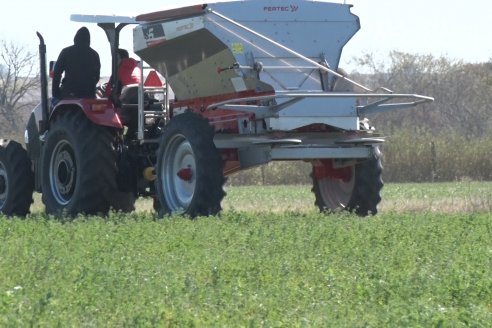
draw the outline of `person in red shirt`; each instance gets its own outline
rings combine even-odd
[[[118,49],[118,54],[119,62],[117,75],[118,77],[118,87],[117,94],[119,98],[122,103],[138,103],[138,91],[137,87],[141,80],[141,69],[138,61],[134,59],[129,57],[129,53],[124,49]]]
[[[139,64],[139,62],[134,59],[129,57],[129,53],[124,49],[118,49],[119,66],[118,67],[118,80],[121,84],[121,88],[122,87],[132,84],[139,84],[141,80],[141,70]]]
[[[138,61],[134,59],[129,57],[128,51],[124,49],[118,49],[118,57],[117,86],[115,91],[117,95],[123,103],[136,103],[138,94],[136,88],[130,92],[125,92],[125,88],[136,86],[140,83],[141,79],[141,69]],[[104,94],[106,97],[110,97],[112,92],[111,79],[106,85],[105,83]]]

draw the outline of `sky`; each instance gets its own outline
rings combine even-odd
[[[379,61],[387,58],[390,51],[394,50],[417,54],[431,54],[437,57],[444,56],[450,59],[474,63],[492,60],[492,25],[489,17],[492,10],[492,0],[476,0],[472,1],[452,0],[345,0],[349,4],[353,4],[352,12],[360,17],[361,29],[345,47],[340,65],[349,69],[353,58],[371,52]],[[87,26],[91,32],[92,46],[100,55],[103,67],[101,73],[107,77],[110,73],[109,45],[102,30],[95,25],[78,23],[70,21],[70,14],[113,15],[134,16],[145,13],[184,6],[204,2],[193,0],[104,0],[6,0],[10,3],[0,11],[0,39],[22,45],[32,51],[37,51],[38,42],[36,31],[40,32],[45,38],[48,60],[55,60],[62,49],[72,44],[75,32],[83,25]],[[131,28],[125,27],[120,46],[132,51]],[[344,0],[334,0],[330,2],[344,3]]]

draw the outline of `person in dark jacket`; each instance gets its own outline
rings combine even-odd
[[[98,53],[90,47],[90,35],[89,31],[86,27],[82,27],[77,32],[74,38],[74,45],[64,48],[61,52],[56,62],[53,73],[52,90],[53,97],[60,99],[70,97],[78,98],[95,97],[96,86],[100,78],[100,71],[101,65]],[[63,72],[65,73],[62,82],[61,80]]]

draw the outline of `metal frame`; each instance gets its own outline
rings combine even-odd
[[[380,112],[384,112],[393,110],[410,108],[423,103],[432,102],[435,98],[414,94],[395,94],[391,93],[387,94],[377,93],[345,93],[323,92],[286,92],[278,91],[275,95],[252,97],[231,99],[226,101],[215,103],[208,106],[206,110],[212,110],[217,108],[241,111],[251,112],[255,113],[257,118],[263,118],[274,117],[280,111],[300,100],[307,98],[352,98],[356,97],[375,98],[384,98],[370,104],[356,107],[360,116]],[[282,103],[268,106],[246,105],[238,105],[238,103],[244,103],[254,101],[263,101],[277,99],[285,98],[289,100]],[[404,98],[419,99],[412,102],[385,104],[392,99],[406,99]]]
[[[241,69],[259,72],[288,70],[297,72],[301,70],[307,71],[307,77],[301,81],[301,85],[316,71],[324,74],[328,73],[332,76],[345,81],[363,91],[359,93],[351,92],[340,92],[320,91],[325,89],[321,84],[321,90],[274,90],[273,94],[248,97],[240,97],[205,105],[204,111],[219,109],[255,114],[255,120],[265,120],[271,118],[279,118],[280,112],[305,99],[314,98],[322,98],[328,101],[327,105],[336,104],[338,100],[350,98],[354,100],[353,110],[349,115],[357,122],[357,117],[373,113],[406,108],[433,101],[433,98],[415,94],[398,94],[384,88],[371,89],[333,70],[326,61],[319,63],[218,12],[209,7],[197,14],[213,15],[287,52],[306,63],[286,66],[270,65],[256,67],[252,61],[250,65],[234,64],[230,67],[223,69]],[[355,135],[350,136],[333,133],[324,133],[312,135],[285,132],[284,138],[267,133],[255,131],[247,132],[236,134],[216,134],[214,140],[216,147],[220,149],[237,149],[242,169],[269,162],[273,160],[352,159],[364,159],[372,156],[373,146],[384,142],[384,138],[375,134],[360,131]],[[139,126],[138,137],[141,142],[145,142],[143,132],[143,123],[145,115],[143,111],[143,86],[141,86],[141,94],[139,106]],[[326,116],[310,119],[319,123],[334,122],[338,117]],[[355,98],[372,99],[364,105],[355,105]],[[301,122],[308,117],[287,117]],[[409,99],[409,102],[394,102],[394,100]],[[217,25],[221,26],[217,21],[210,20]],[[174,16],[173,19],[182,18]]]
[[[143,61],[140,61],[140,67],[141,77],[140,82],[138,88],[138,114],[137,139],[142,143],[147,142],[144,135],[145,121],[146,118],[153,118],[162,117],[166,120],[168,118],[169,102],[168,95],[169,97],[169,87],[167,81],[166,82],[165,87],[145,87],[144,70],[153,70],[153,68],[149,66],[144,66]],[[153,94],[161,93],[163,94],[162,107],[162,111],[145,111],[144,96],[147,93],[155,93]],[[156,140],[152,140],[153,143]]]
[[[299,64],[286,66],[266,65],[259,68],[252,65],[233,66],[229,69],[244,69],[254,71],[308,70],[307,78],[301,81],[301,86],[316,70],[322,74],[327,74],[347,82],[364,91],[359,93],[351,92],[335,92],[316,90],[276,90],[270,95],[247,97],[240,97],[209,104],[204,110],[224,109],[239,112],[254,113],[256,120],[278,118],[281,111],[286,109],[305,99],[314,98],[329,99],[333,105],[337,99],[352,99],[361,98],[366,99],[365,105],[354,105],[354,109],[350,114],[356,121],[358,116],[407,108],[433,101],[434,98],[415,94],[400,94],[384,88],[371,89],[333,70],[326,61],[319,63],[226,16],[211,8],[192,7],[199,10],[193,14],[213,15],[220,18],[282,50],[305,62],[306,65]],[[356,135],[348,136],[335,133],[311,135],[299,134],[285,132],[284,138],[280,138],[268,133],[216,134],[214,141],[218,149],[238,149],[243,168],[267,162],[273,160],[308,160],[316,158],[347,159],[361,159],[370,157],[372,153],[372,146],[382,143],[385,139],[378,135],[359,131]],[[156,111],[145,111],[144,96],[146,91],[144,85],[144,66],[141,60],[141,82],[139,86],[138,117],[138,127],[137,136],[140,143],[153,142],[145,139],[144,128],[146,117],[159,115]],[[127,24],[139,23],[145,15],[136,19],[132,17],[115,17],[111,20],[107,17],[72,16],[72,20],[83,21],[92,21],[101,24],[101,20],[121,23],[121,27]],[[166,117],[168,102],[168,83],[166,83],[163,111],[159,114]],[[329,116],[315,118],[324,123],[329,119],[335,120],[338,118]],[[323,85],[324,80],[320,79],[321,89],[326,89]],[[403,99],[409,100],[405,102],[394,102]],[[302,121],[302,117],[291,117]]]
[[[353,85],[366,91],[368,93],[342,93],[311,91],[289,92],[275,90],[276,94],[271,96],[239,98],[216,103],[208,106],[207,109],[211,109],[222,108],[231,110],[252,112],[256,114],[258,118],[264,118],[273,117],[281,110],[297,102],[306,98],[362,98],[360,97],[377,99],[375,101],[363,106],[356,106],[359,116],[370,114],[414,107],[420,104],[434,101],[434,98],[416,94],[395,94],[391,90],[381,87],[373,90],[329,68],[328,65],[323,65],[263,35],[208,7],[206,11],[266,41],[279,48],[288,52],[296,57],[305,61],[314,66],[291,66],[287,67],[277,66],[266,66],[262,69],[274,69],[278,70],[285,69],[318,69],[342,79]],[[237,103],[244,103],[250,101],[260,101],[277,99],[288,98],[286,102],[269,106],[239,105]],[[413,101],[387,104],[387,102],[396,99],[416,99]],[[250,66],[241,66],[238,68],[255,69]],[[377,92],[381,89],[384,93]]]

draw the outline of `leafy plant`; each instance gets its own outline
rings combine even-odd
[[[107,218],[81,217],[65,222],[37,213],[24,220],[0,217],[0,326],[103,326],[110,327],[133,326],[142,327],[175,326],[334,326],[338,327],[421,326],[487,326],[492,320],[492,223],[490,212],[458,212],[449,214],[427,210],[421,211],[393,210],[369,219],[361,219],[346,213],[326,215],[303,209],[269,211],[258,207],[256,211],[226,209],[221,216],[191,220],[177,216],[160,219],[145,211],[125,215],[114,213]],[[424,195],[436,201],[455,197],[472,197],[475,188],[452,184],[433,188],[429,185],[397,185],[384,190],[397,194],[392,199],[420,200]],[[276,189],[259,190],[261,197],[269,196],[277,204],[308,195],[290,188],[279,193],[281,200],[275,199]],[[232,197],[251,195],[251,190],[227,190]],[[241,202],[257,202],[254,197],[244,197]]]

